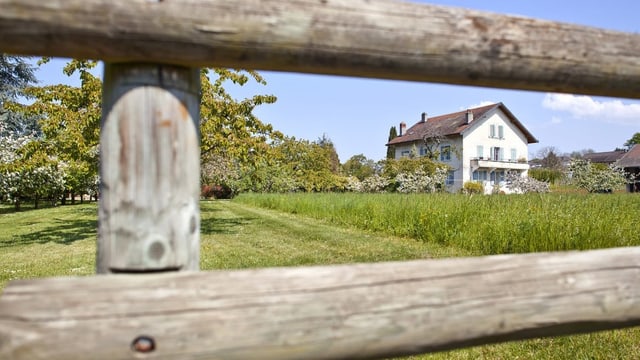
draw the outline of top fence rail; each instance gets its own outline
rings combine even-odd
[[[635,98],[640,98],[640,35],[554,22],[447,7],[385,0],[374,1],[356,0],[82,0],[51,1],[31,0],[0,0],[0,51],[17,54],[99,59],[111,62],[154,62],[199,67],[227,67],[433,82]]]

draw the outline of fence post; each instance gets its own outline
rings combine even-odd
[[[200,227],[199,204],[200,153],[199,144],[199,69],[157,64],[119,64],[105,63],[103,88],[103,110],[100,141],[101,161],[100,173],[101,177],[97,263],[97,273],[199,270],[199,231]]]

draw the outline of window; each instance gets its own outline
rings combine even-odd
[[[501,170],[497,170],[490,173],[490,181],[494,182],[495,183],[500,183],[505,181],[505,172]]]
[[[449,171],[447,175],[446,184],[447,185],[453,185],[454,183],[454,171]]]
[[[496,134],[496,132],[495,125],[491,124],[493,125],[490,125],[490,133],[489,137],[491,138],[495,138]]]
[[[517,158],[517,150],[514,148],[512,148],[511,151],[511,156],[510,160],[515,162]]]
[[[483,154],[484,152],[483,147],[482,145],[478,145],[477,148],[477,156],[479,159],[483,159]]]
[[[486,181],[487,179],[487,171],[485,170],[475,170],[472,175],[472,179],[475,181]]]
[[[499,125],[498,128],[498,138],[500,139],[504,139],[504,127],[501,125]]]
[[[451,159],[451,146],[449,145],[442,145],[440,149],[440,161],[450,161]]]
[[[409,150],[405,150],[401,152],[401,157],[408,157],[410,155],[410,151]]]
[[[422,156],[426,155],[426,149],[424,147],[420,147],[420,156]]]
[[[495,161],[503,161],[504,157],[504,149],[500,147],[492,147],[491,150],[490,156],[490,160]]]
[[[503,183],[505,180],[505,171],[497,171],[496,178],[497,181],[501,183]]]

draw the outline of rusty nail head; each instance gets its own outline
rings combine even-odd
[[[147,353],[151,352],[155,350],[155,342],[153,338],[149,336],[142,335],[137,337],[133,340],[131,346],[132,350],[142,353]]]

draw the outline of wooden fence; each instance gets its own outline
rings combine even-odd
[[[640,325],[640,247],[590,251],[317,267],[197,272],[199,252],[198,66],[214,66],[317,73],[640,98],[640,35],[459,9],[388,1],[344,0],[55,0],[0,0],[0,51],[8,53],[102,59],[106,61],[101,140],[102,195],[99,212],[98,275],[94,277],[44,279],[11,282],[0,297],[0,358],[32,359],[217,358],[241,359],[374,358],[429,352],[491,342],[594,331]]]

